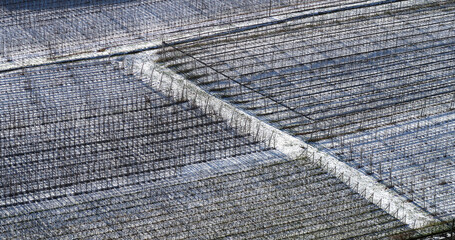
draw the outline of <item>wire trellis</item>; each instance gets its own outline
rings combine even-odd
[[[162,0],[132,1],[119,0],[91,1],[80,0],[76,1],[26,0],[8,0],[0,2],[0,63],[20,62],[33,58],[59,59],[77,54],[95,51],[102,52],[110,48],[159,41],[163,39],[172,40],[184,38],[188,35],[201,34],[202,29],[224,25],[239,24],[248,21],[257,21],[270,16],[279,17],[302,11],[308,11],[339,6],[349,3],[361,3],[363,0],[337,1],[321,1],[309,0],[305,1],[287,0],[272,1],[260,0],[236,1],[207,0],[187,1]]]
[[[454,5],[451,1],[406,1],[380,6],[373,6],[300,19],[195,42],[176,45],[169,44],[161,53],[160,61],[218,97],[222,98],[290,133],[325,150],[363,172],[370,175],[415,203],[423,209],[438,217],[450,218],[455,216],[454,196],[455,191],[454,134],[455,81],[454,54],[455,50]]]
[[[152,181],[177,175],[183,166],[220,159],[229,158],[269,150],[252,137],[238,133],[212,112],[195,107],[187,100],[173,100],[147,86],[141,81],[107,61],[92,61],[12,72],[1,76],[0,105],[0,159],[0,204],[4,206],[57,198],[68,195],[76,195]]]
[[[32,205],[12,207],[0,212],[0,218],[8,213],[8,217],[0,222],[0,236],[11,237],[47,237],[67,236],[87,239],[92,238],[102,239],[135,238],[139,237],[185,239],[189,237],[202,238],[220,238],[228,236],[242,238],[272,238],[312,236],[321,239],[335,239],[348,238],[352,239],[379,238],[386,238],[393,235],[411,232],[407,226],[364,198],[334,177],[324,172],[321,168],[303,161],[286,160],[281,153],[262,152],[246,155],[241,159],[242,167],[237,169],[213,168],[210,173],[161,179],[146,185],[105,191],[101,194],[74,197],[76,204],[64,198],[45,202],[41,205]],[[267,161],[249,164],[251,157],[268,159]],[[46,232],[34,232],[41,223],[46,223]]]

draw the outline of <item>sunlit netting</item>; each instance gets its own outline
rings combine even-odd
[[[155,181],[146,185],[125,187],[102,192],[47,201],[40,204],[27,204],[3,209],[0,213],[0,236],[10,239],[19,238],[44,238],[127,239],[143,238],[156,239],[213,239],[220,238],[261,239],[265,238],[278,239],[286,237],[322,239],[385,239],[396,234],[406,235],[409,230],[404,224],[393,218],[383,210],[371,203],[335,178],[324,172],[320,168],[302,161],[289,161],[282,158],[282,154],[265,152],[259,154],[244,155],[236,161],[229,159],[220,160],[199,164],[197,171],[185,166],[180,176]]]
[[[0,2],[0,239],[299,239],[418,239],[423,236],[455,236],[455,0],[233,0],[75,0],[5,0]],[[323,157],[320,162],[295,144],[296,140],[283,135],[273,127],[297,137],[319,149],[320,157],[327,153],[361,172],[352,172],[349,166],[337,174],[337,160]],[[373,184],[350,180],[366,174],[378,182],[379,193],[370,193]],[[441,221],[418,229],[424,211]],[[394,204],[406,200],[415,204],[421,211]],[[389,189],[404,197],[381,198]],[[321,164],[323,158],[336,166]],[[253,128],[256,116],[260,124]]]
[[[310,236],[327,239],[387,237],[397,234],[414,234],[406,225],[357,193],[358,189],[352,189],[324,171],[302,159],[288,160],[284,154],[265,147],[250,136],[239,134],[211,111],[209,107],[200,109],[184,98],[173,100],[147,85],[141,79],[118,67],[117,60],[100,60],[36,68],[1,74],[1,78],[0,183],[0,238],[14,239],[33,238],[69,238],[124,239],[141,237],[181,239],[191,237],[248,237],[253,238],[295,236]]]
[[[58,66],[46,67],[14,72],[0,75],[0,159],[0,205],[13,205],[24,202],[31,202],[85,193],[145,182],[176,175],[183,166],[212,160],[239,156],[268,150],[249,137],[237,133],[223,121],[211,113],[200,110],[185,100],[174,101],[146,85],[134,77],[114,68],[110,61],[91,61]]]
[[[275,24],[189,43],[170,46],[161,51],[160,61],[193,81],[206,90],[267,121],[279,128],[327,150],[335,156],[378,180],[436,216],[445,218],[455,216],[455,97],[455,5],[453,1],[403,1],[403,2],[352,9],[333,13],[326,13],[280,24]]]
[[[134,1],[118,0],[96,1],[30,0],[26,1],[16,0],[7,0],[0,3],[0,63],[25,60],[38,57],[51,59],[94,51],[102,52],[109,48],[130,44],[147,43],[169,39],[185,38],[199,34],[208,27],[212,27],[259,20],[269,16],[278,17],[301,11],[308,11],[364,2],[366,0],[333,1],[325,0],[321,1],[311,0],[303,1],[289,0],[269,1],[264,0],[232,1],[210,0],[187,1],[183,0],[162,0]]]

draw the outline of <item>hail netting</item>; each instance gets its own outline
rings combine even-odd
[[[330,153],[403,195],[422,208],[437,216],[446,217],[454,216],[455,172],[454,155],[455,110],[454,48],[455,44],[454,13],[455,4],[451,1],[406,1],[317,15],[243,31],[239,31],[214,38],[176,45],[169,44],[166,49],[161,50],[160,61],[213,94],[269,122],[278,128],[301,138]]]
[[[171,40],[196,35],[206,28],[221,26],[228,24],[240,24],[246,21],[255,21],[270,16],[285,16],[302,10],[309,11],[317,9],[333,7],[348,3],[358,3],[362,0],[338,1],[309,1],[281,0],[277,1],[259,0],[237,1],[203,0],[194,1],[174,0],[127,1],[123,0],[88,1],[75,1],[49,0],[31,1],[9,0],[0,2],[0,63],[17,62],[26,61],[30,58],[55,59],[93,51],[102,52],[112,48],[129,45],[145,44],[163,39]]]
[[[264,150],[257,142],[243,135],[238,134],[223,121],[209,112],[205,112],[195,107],[185,100],[175,101],[148,87],[139,80],[125,72],[116,69],[107,60],[48,67],[24,71],[13,72],[1,75],[0,140],[0,193],[3,204],[11,204],[38,200],[44,198],[55,198],[69,194],[77,194],[128,185],[174,176],[182,166],[195,163],[231,157]]]

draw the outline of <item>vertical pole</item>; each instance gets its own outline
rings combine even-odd
[[[269,7],[268,12],[268,16],[271,17],[271,10],[272,4],[272,0],[269,0]]]
[[[455,240],[455,219],[452,220],[451,235],[451,239],[454,240]]]

